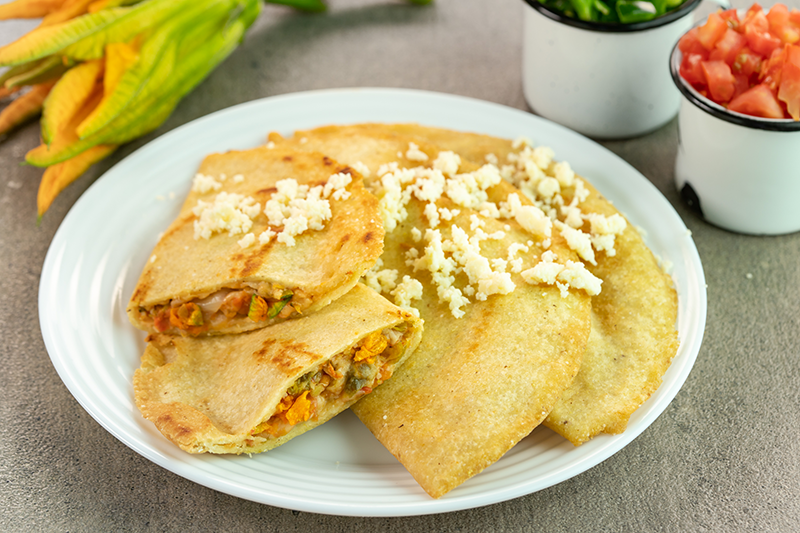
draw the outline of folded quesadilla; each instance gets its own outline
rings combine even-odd
[[[624,216],[587,181],[576,176],[575,184],[562,187],[551,203],[563,202],[553,215],[592,240],[593,262],[586,261],[586,268],[603,281],[601,293],[592,296],[592,329],[580,370],[573,382],[544,421],[544,425],[560,434],[577,446],[601,433],[618,434],[625,430],[630,417],[658,388],[678,349],[677,320],[678,301],[672,278],[665,273],[637,230],[629,223],[617,224],[616,231],[608,232],[609,221],[623,221]],[[501,167],[507,166],[505,177],[522,188],[532,199],[541,200],[541,192],[535,188],[530,175],[531,161],[546,152],[534,153],[524,140],[513,141],[480,134],[460,132],[411,124],[366,124],[351,127],[380,134],[408,135],[420,142],[431,142],[459,154],[465,159],[477,162],[493,161]],[[555,174],[557,163],[553,159],[543,176]]]
[[[383,231],[376,198],[364,190],[360,173],[319,153],[263,148],[209,155],[202,163],[179,215],[158,241],[131,297],[127,312],[133,325],[148,332],[189,335],[225,334],[252,330],[318,310],[349,291],[363,273],[372,267],[382,251]]]
[[[422,140],[412,143],[402,132],[335,126],[297,133],[290,140],[273,133],[268,139],[277,145],[318,150],[361,170],[377,197],[386,230],[385,247],[378,264],[364,279],[400,304],[413,306],[425,321],[425,332],[417,350],[392,379],[351,409],[433,498],[440,497],[495,462],[543,421],[578,371],[590,329],[590,297],[584,288],[597,281],[583,275],[577,256],[514,187],[487,168],[464,161]],[[565,275],[548,285],[540,275],[544,270]]]
[[[189,453],[241,454],[267,451],[327,421],[386,381],[416,348],[422,334],[422,322],[412,314],[402,310],[362,284],[357,284],[350,292],[314,314],[242,334],[199,337],[151,335],[134,380],[135,401],[143,416],[155,424],[160,433]]]

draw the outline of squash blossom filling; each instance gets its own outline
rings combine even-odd
[[[282,319],[299,316],[312,303],[299,291],[286,289],[276,284],[263,283],[256,287],[245,286],[235,289],[224,289],[202,298],[197,298],[187,301],[174,299],[165,304],[153,306],[150,310],[140,307],[139,312],[143,321],[150,323],[158,333],[185,333],[196,335],[214,329],[236,325],[238,323],[261,322],[277,318]]]
[[[409,342],[404,334],[407,328],[405,323],[372,333],[353,346],[337,355],[317,368],[306,373],[288,388],[273,414],[250,431],[251,434],[267,438],[276,438],[285,435],[296,425],[311,420],[324,419],[329,412],[338,412],[342,405],[366,395],[392,375],[395,365]]]

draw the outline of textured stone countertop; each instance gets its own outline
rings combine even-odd
[[[526,5],[520,0],[439,0],[425,8],[388,0],[331,0],[328,14],[304,16],[278,6],[267,6],[239,48],[185,99],[159,130],[122,148],[71,185],[57,199],[40,224],[36,225],[36,196],[41,170],[19,164],[27,150],[38,144],[38,123],[20,129],[0,145],[0,531],[300,531],[673,532],[793,532],[800,528],[800,234],[764,238],[734,234],[707,224],[683,203],[672,181],[678,138],[677,120],[642,138],[601,143],[635,167],[663,193],[691,231],[704,267],[708,294],[707,326],[696,364],[676,398],[650,427],[617,454],[578,476],[541,491],[501,503],[443,514],[400,518],[354,518],[300,512],[247,501],[205,487],[174,474],[137,454],[99,425],[69,393],[50,361],[39,326],[37,295],[45,254],[62,220],[81,194],[109,168],[157,136],[199,117],[249,100],[305,90],[358,86],[414,88],[473,97],[528,111],[521,83],[522,12]],[[0,22],[0,42],[8,42],[27,26],[14,22]],[[703,4],[695,16],[706,15],[713,7]]]

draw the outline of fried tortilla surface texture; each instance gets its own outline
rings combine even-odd
[[[601,433],[617,434],[624,431],[632,414],[656,391],[677,352],[679,344],[677,328],[678,298],[671,277],[665,273],[635,227],[628,222],[615,239],[613,251],[595,251],[595,264],[587,263],[587,269],[603,281],[601,293],[592,297],[592,330],[580,372],[543,424],[570,440],[576,447]],[[465,133],[413,124],[387,125],[388,131],[405,133],[423,140],[430,140],[473,161],[497,160],[502,166],[519,156],[523,149],[510,140],[474,133]],[[584,181],[586,198],[576,203],[585,218],[582,225],[573,224],[587,234],[592,232],[591,215],[624,216],[584,178],[575,177]],[[575,186],[560,191],[566,205],[575,199]],[[567,218],[563,212],[558,212],[559,220]]]

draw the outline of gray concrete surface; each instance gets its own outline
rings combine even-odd
[[[38,324],[37,293],[43,260],[56,230],[75,200],[106,170],[151,139],[193,119],[247,100],[303,90],[355,86],[406,87],[466,95],[527,110],[520,83],[522,0],[440,0],[424,9],[389,0],[331,0],[328,14],[307,16],[274,6],[266,9],[239,49],[181,104],[171,118],[156,132],[120,149],[113,157],[97,165],[60,195],[39,226],[36,222],[36,194],[41,170],[19,164],[27,150],[38,144],[38,124],[27,125],[0,145],[0,531],[248,531],[531,532],[791,532],[800,530],[800,290],[800,235],[751,237],[733,234],[706,224],[683,205],[672,183],[678,129],[675,121],[649,135],[632,140],[602,143],[641,171],[668,198],[692,232],[705,269],[708,286],[708,318],[704,342],[694,368],[682,390],[656,422],[621,452],[581,475],[543,491],[495,505],[439,515],[402,518],[349,518],[298,512],[245,501],[187,481],[136,454],[97,424],[68,392],[49,361]],[[8,42],[22,26],[0,22],[0,41]],[[712,5],[704,5],[697,13],[708,13]]]

